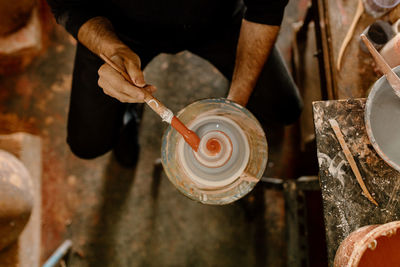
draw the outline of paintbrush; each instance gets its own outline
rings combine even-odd
[[[363,35],[362,33],[361,38],[367,47],[378,66],[385,76],[386,76],[387,80],[393,89],[395,93],[399,98],[400,96],[400,79],[394,72],[387,63],[381,55],[375,48],[369,40],[364,34]]]
[[[154,111],[161,117],[163,121],[167,122],[181,134],[186,142],[191,146],[193,150],[197,151],[200,143],[200,138],[194,132],[190,130],[175,116],[171,110],[166,107],[157,99],[153,95],[143,88],[142,87],[142,91],[144,95],[144,100],[150,108]],[[100,54],[100,57],[109,65],[115,70],[119,72],[127,81],[136,87],[128,74],[123,70],[109,58],[103,54]]]

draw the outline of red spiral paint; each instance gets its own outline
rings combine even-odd
[[[212,156],[213,156],[219,153],[221,149],[221,145],[218,139],[214,138],[210,138],[207,142],[206,144],[207,152]]]

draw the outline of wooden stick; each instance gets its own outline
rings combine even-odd
[[[358,4],[355,16],[354,17],[351,25],[344,39],[340,48],[338,57],[337,62],[337,70],[339,71],[341,67],[341,63],[343,55],[347,46],[352,38],[357,23],[364,11],[364,7],[362,1],[363,0],[358,0]]]
[[[338,140],[347,160],[348,161],[353,172],[361,188],[365,195],[371,202],[377,206],[378,206],[378,204],[371,195],[365,185],[363,181],[362,177],[351,153],[345,141],[341,131],[339,127],[338,122],[334,119],[330,119],[329,122]]]
[[[146,90],[142,88],[142,92],[144,93],[144,100],[152,110],[156,112],[162,119],[162,120],[167,122],[167,123],[171,124],[172,119],[174,116],[172,111],[165,107],[162,103]],[[136,87],[137,87],[133,82],[128,74],[123,70],[116,64],[113,61],[103,54],[98,55],[108,64],[114,69],[120,73],[126,80]]]
[[[389,83],[398,97],[400,97],[400,79],[387,63],[381,55],[375,48],[369,40],[364,34],[363,35],[362,33],[361,38],[367,47],[373,58],[377,64],[379,68],[383,73],[386,77]]]

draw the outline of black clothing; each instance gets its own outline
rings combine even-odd
[[[96,9],[91,1],[71,0],[48,0],[59,23],[63,24],[75,37],[79,28],[84,22],[92,17],[100,15],[108,17],[114,25],[118,37],[134,51],[141,59],[142,69],[159,53],[176,53],[186,49],[211,62],[227,79],[231,80],[235,62],[236,50],[242,18],[257,22],[276,25],[280,24],[287,0],[244,0],[248,10],[246,11],[241,0],[187,0],[183,1],[173,0],[164,1],[154,0],[121,0],[97,1],[108,8]],[[119,146],[124,112],[127,105],[107,95],[97,85],[98,75],[97,71],[104,62],[82,45],[78,43],[76,54],[67,129],[68,131],[67,141],[74,153],[81,158],[95,158]],[[297,120],[302,108],[302,103],[297,89],[277,49],[273,48],[250,98],[247,107],[261,123],[270,122],[288,124]],[[130,9],[125,7],[132,5]]]
[[[104,94],[102,89],[97,86],[98,75],[97,71],[104,62],[82,45],[78,43],[75,61],[75,65],[68,122],[68,143],[75,154],[83,158],[93,158],[101,155],[114,148],[119,142],[122,120],[126,105],[111,97]],[[297,120],[302,108],[302,103],[297,89],[277,49],[275,47],[271,53],[250,99],[246,107],[254,114],[261,124],[272,123],[288,124]],[[240,21],[217,38],[187,47],[188,50],[211,62],[226,78],[231,79],[234,66],[237,40],[239,35]],[[164,51],[149,49],[130,40],[121,40],[140,56],[143,69],[150,62],[153,57]],[[173,53],[180,52],[178,48],[169,52]]]
[[[246,7],[245,18],[250,21],[264,24],[275,25],[280,25],[283,17],[284,9],[289,0],[173,0],[101,0],[97,1],[91,0],[47,0],[59,24],[63,25],[75,38],[81,25],[88,20],[96,16],[105,16],[111,20],[117,32],[123,32],[134,37],[137,29],[155,28],[158,29],[164,27],[168,29],[189,28],[204,28],[211,29],[218,25],[227,25],[235,15],[241,11]]]

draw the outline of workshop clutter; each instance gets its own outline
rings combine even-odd
[[[378,20],[370,25],[364,30],[363,34],[365,34],[373,45],[380,53],[385,60],[392,69],[400,64],[400,34],[399,29],[400,19],[391,25],[389,22]],[[364,52],[368,52],[363,42],[360,39],[360,47]]]
[[[365,9],[368,14],[376,18],[378,18],[385,14],[395,7],[396,5],[400,3],[400,0],[363,0]]]

